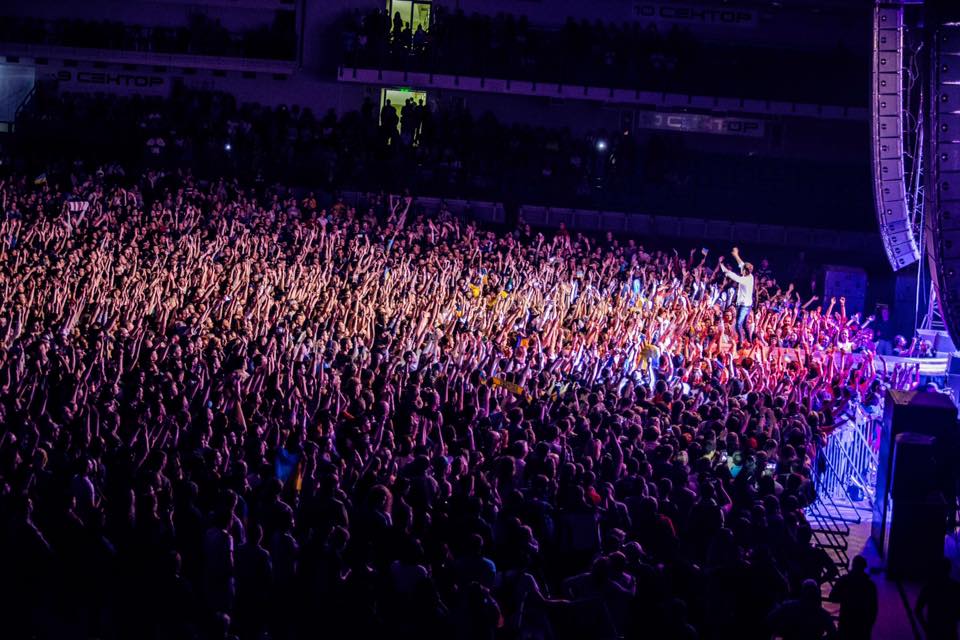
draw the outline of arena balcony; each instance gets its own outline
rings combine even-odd
[[[219,8],[236,9],[262,9],[276,11],[296,11],[297,4],[297,0],[151,0],[155,4],[180,5],[191,7]]]
[[[370,98],[354,112],[313,114],[309,108],[264,106],[238,100],[229,94],[181,88],[167,97],[58,92],[41,86],[16,120],[17,145],[35,173],[83,148],[89,156],[133,168],[188,167],[198,176],[237,175],[250,179],[331,190],[385,191],[539,207],[568,207],[580,210],[634,212],[657,217],[723,220],[763,225],[780,220],[784,225],[860,232],[874,228],[870,168],[843,156],[844,136],[834,136],[836,151],[830,158],[793,157],[790,153],[744,154],[741,146],[711,144],[703,148],[685,141],[687,136],[663,131],[641,131],[628,135],[609,130],[578,132],[563,128],[499,121],[491,112],[474,112],[453,104],[420,113],[401,108],[399,128],[392,131],[380,121],[376,104]],[[815,129],[805,128],[791,137],[814,137]]]
[[[199,14],[192,15],[189,25],[180,27],[159,27],[132,25],[113,21],[59,20],[55,21],[24,17],[0,17],[0,55],[6,56],[8,62],[21,62],[29,58],[38,66],[58,59],[68,67],[79,61],[121,65],[137,65],[283,74],[292,72],[295,67],[297,52],[293,13],[277,12],[273,24],[241,32],[230,32],[217,22]]]
[[[378,11],[357,19],[356,14],[343,17],[338,27],[344,47],[338,79],[343,82],[511,94],[657,107],[680,107],[777,116],[797,116],[861,120],[867,118],[867,62],[841,46],[815,51],[801,51],[699,42],[694,35],[677,28],[665,33],[637,25],[613,26],[570,21],[560,30],[536,28],[511,16],[465,16],[459,12],[445,15],[437,8],[432,22],[413,31],[409,25]]]

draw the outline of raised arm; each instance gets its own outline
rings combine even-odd
[[[738,247],[734,246],[731,251],[731,254],[736,261],[739,267],[742,267],[745,262],[741,257],[739,251]]]
[[[745,279],[744,277],[740,275],[735,273],[727,268],[723,261],[722,255],[719,259],[719,267],[723,272],[726,277],[738,283],[742,283]]]

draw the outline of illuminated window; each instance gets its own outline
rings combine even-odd
[[[405,34],[416,43],[419,35],[421,37],[429,32],[431,21],[431,0],[388,0],[387,5],[391,22],[391,35],[395,38],[404,37]]]

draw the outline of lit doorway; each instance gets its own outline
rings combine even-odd
[[[405,113],[403,109],[409,103],[415,109],[420,107],[427,108],[427,99],[428,95],[426,91],[419,91],[408,88],[385,88],[381,90],[380,111],[380,125],[384,126],[384,119],[388,100],[395,113],[395,117],[391,118],[396,124],[397,134],[409,136],[408,144],[416,145],[419,140],[420,129],[422,124],[417,115],[416,111],[409,110]]]

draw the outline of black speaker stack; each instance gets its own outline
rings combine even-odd
[[[954,477],[951,457],[955,449],[957,429],[957,408],[950,396],[933,392],[914,391],[908,392],[888,391],[881,435],[871,536],[886,560],[888,577],[925,577],[935,562],[942,557],[949,503],[953,498]]]

